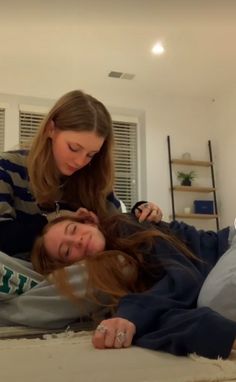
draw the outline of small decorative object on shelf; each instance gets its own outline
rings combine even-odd
[[[187,160],[191,160],[191,154],[188,152],[186,152],[182,154],[182,159]]]
[[[194,212],[197,214],[214,214],[214,210],[213,201],[211,200],[194,200]]]
[[[191,207],[184,207],[184,214],[190,214],[191,212]]]
[[[181,181],[181,185],[186,186],[191,186],[192,184],[192,182],[196,177],[197,176],[195,171],[191,171],[187,173],[186,173],[179,171],[177,173],[177,179]]]

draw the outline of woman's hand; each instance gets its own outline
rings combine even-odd
[[[130,346],[132,342],[133,337],[136,331],[135,325],[131,322],[127,320],[122,318],[117,317],[115,318],[107,319],[102,321],[98,326],[95,331],[92,340],[92,342],[95,348],[99,349],[110,348],[120,348],[124,347],[125,348]]]
[[[66,210],[62,209],[58,211],[52,212],[48,214],[46,214],[48,221],[51,221],[60,216],[67,216],[68,218],[73,217],[78,217],[84,220],[85,223],[93,224],[97,225],[99,224],[99,220],[97,216],[94,212],[88,210],[88,209],[82,207],[78,209],[78,210],[74,212],[70,210]]]
[[[74,211],[74,216],[82,218],[84,218],[84,219],[86,222],[87,223],[98,225],[99,224],[99,220],[97,216],[94,212],[88,210],[88,209],[81,207],[75,213]]]
[[[161,209],[155,204],[151,202],[147,202],[140,205],[135,209],[135,216],[138,218],[139,222],[145,221],[146,220],[152,222],[157,223],[160,221],[161,221],[163,215]]]

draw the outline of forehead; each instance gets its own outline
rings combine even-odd
[[[58,252],[59,247],[62,242],[63,242],[65,229],[68,224],[73,223],[69,220],[64,220],[64,221],[56,223],[56,224],[51,226],[45,234],[44,236],[44,240],[45,248],[46,246],[48,252],[52,255]]]
[[[50,227],[46,233],[45,236],[45,240],[46,242],[47,238],[51,238],[54,237],[54,238],[59,240],[61,236],[58,235],[59,231],[60,233],[64,232],[65,228],[70,222],[69,220],[65,220],[60,222],[59,222],[51,226]]]
[[[104,141],[103,137],[99,136],[94,132],[81,131],[75,132],[77,131],[60,131],[61,138],[69,142],[77,144],[89,150],[95,150],[100,149]]]

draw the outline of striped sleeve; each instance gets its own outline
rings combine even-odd
[[[30,191],[29,186],[28,172],[26,166],[26,152],[16,151],[4,153],[0,156],[0,221],[12,219],[16,219],[22,213],[33,215],[41,212],[38,207]]]
[[[11,177],[8,171],[7,170],[6,162],[5,160],[1,158],[0,161],[0,220],[2,220],[16,218],[16,212],[14,206],[14,185]]]

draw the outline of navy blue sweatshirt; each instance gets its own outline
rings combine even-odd
[[[121,299],[115,316],[124,318],[134,323],[136,327],[136,333],[132,343],[141,347],[169,352],[176,355],[185,355],[192,353],[211,358],[221,357],[226,359],[229,355],[236,336],[236,322],[227,319],[207,307],[197,308],[197,299],[202,285],[208,273],[228,247],[229,228],[225,228],[217,233],[210,231],[198,231],[193,227],[184,223],[172,222],[169,226],[172,232],[177,234],[200,260],[196,260],[185,256],[162,239],[157,239],[153,250],[152,261],[158,260],[162,262],[164,269],[163,275],[155,280],[152,287],[143,293],[135,293],[127,295]]]

